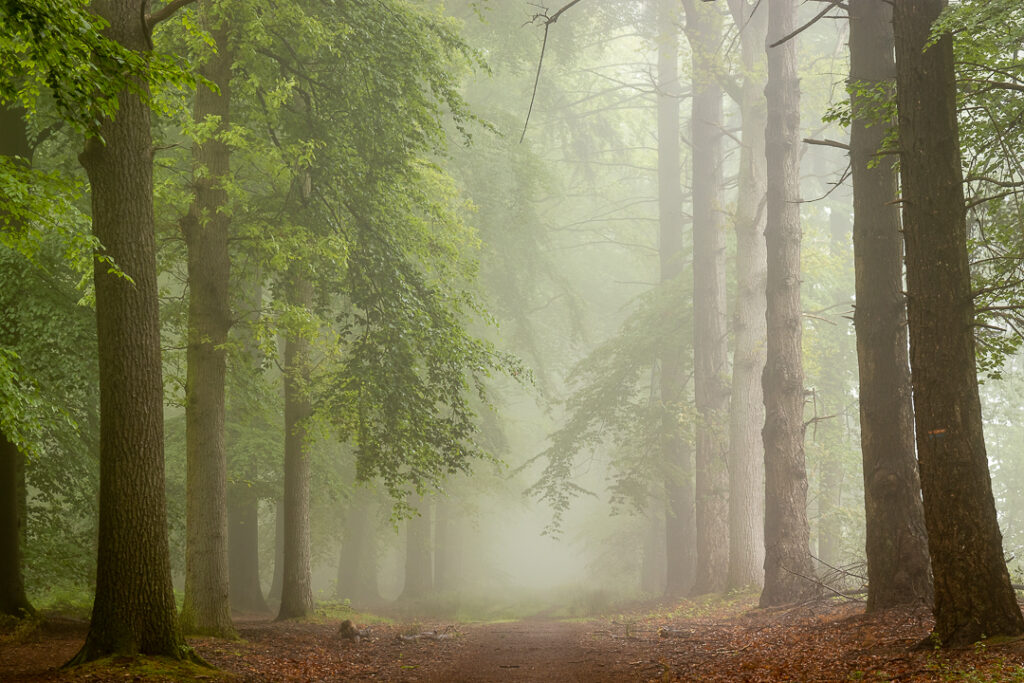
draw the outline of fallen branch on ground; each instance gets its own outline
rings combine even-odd
[[[399,633],[395,639],[403,642],[413,642],[422,639],[436,641],[448,640],[453,639],[458,635],[458,631],[450,625],[442,631],[425,631],[415,634],[405,635]]]

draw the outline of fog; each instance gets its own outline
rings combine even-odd
[[[932,599],[933,528],[971,528],[963,537],[987,542],[986,561],[997,566],[1001,549],[1011,577],[1024,575],[1023,280],[1018,156],[1012,151],[1021,114],[987,92],[957,91],[955,79],[1019,92],[1022,81],[950,74],[947,123],[960,114],[961,160],[947,170],[955,212],[919,200],[926,222],[902,193],[940,185],[914,182],[910,141],[957,140],[897,111],[895,37],[869,60],[843,4],[800,3],[783,17],[782,1],[578,0],[547,7],[519,0],[159,3],[126,53],[110,21],[52,28],[87,42],[25,59],[24,73],[4,76],[4,165],[0,166],[0,578],[15,577],[8,613],[18,616],[32,603],[85,613],[125,593],[107,567],[145,569],[141,584],[159,593],[154,611],[179,615],[184,631],[234,637],[233,619],[359,616],[491,621],[611,616],[634,607],[733,596],[764,607],[868,596],[869,527],[900,539],[888,578],[912,575],[917,584],[894,587],[922,603]],[[6,65],[42,39],[1,10],[21,48],[0,47]],[[961,470],[928,480],[928,467],[970,457],[972,489]],[[949,500],[984,507],[934,527]],[[922,227],[954,214],[961,221],[936,237]],[[63,76],[50,61],[82,60]]]

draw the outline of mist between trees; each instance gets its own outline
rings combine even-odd
[[[864,600],[869,611],[907,603],[933,605],[936,643],[953,646],[1024,631],[1013,587],[1024,539],[1021,307],[1022,9],[1013,0],[911,1],[583,0],[545,9],[519,0],[198,0],[148,4],[135,0],[0,3],[0,153],[0,613],[17,616],[60,605],[92,612],[89,634],[76,662],[127,651],[190,658],[184,634],[233,635],[238,615],[308,618],[320,601],[348,601],[359,608],[488,617],[541,613],[580,617],[643,599],[750,591],[765,608],[832,594]]]

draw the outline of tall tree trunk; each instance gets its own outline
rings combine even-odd
[[[163,403],[153,207],[152,152],[149,110],[136,94],[122,93],[116,118],[102,121],[99,137],[90,138],[80,158],[91,185],[93,230],[108,256],[127,277],[110,272],[108,264],[97,261],[94,271],[100,378],[100,490],[98,556],[95,600],[86,642],[73,662],[87,661],[113,653],[140,653],[180,658],[190,652],[180,634],[171,579],[164,484]],[[140,20],[144,4],[135,0],[108,0],[95,3],[95,9],[109,24],[106,34],[129,48],[143,52],[151,49],[147,26]]]
[[[21,563],[21,538],[24,521],[19,512],[18,477],[19,460],[23,457],[18,448],[0,430],[0,614],[21,617],[31,615],[34,611],[25,594]]]
[[[189,309],[185,408],[187,477],[186,528],[186,568],[183,605],[180,617],[183,632],[226,637],[234,636],[229,595],[228,530],[226,487],[225,414],[226,345],[230,324],[228,232],[230,220],[227,210],[230,148],[219,136],[228,130],[232,60],[225,17],[212,18],[210,7],[200,7],[203,23],[209,26],[218,52],[199,68],[200,73],[218,87],[219,93],[202,84],[197,87],[194,114],[197,124],[219,118],[219,124],[211,138],[193,146],[194,196],[190,210],[181,222],[188,258]]]
[[[728,545],[721,540],[728,537],[728,442],[727,419],[729,399],[725,297],[725,238],[722,189],[722,91],[717,77],[723,20],[717,6],[685,0],[686,19],[685,30],[691,47],[693,88],[691,116],[692,207],[693,219],[693,333],[695,401],[697,416],[695,464],[696,554],[696,577],[691,592],[697,594],[720,592],[725,588],[728,568]]]
[[[663,413],[661,443],[663,463],[666,471],[666,552],[667,564],[666,595],[674,597],[686,594],[693,580],[694,515],[692,453],[679,427],[678,415],[683,397],[685,379],[683,375],[683,339],[666,340],[658,365],[657,379]],[[680,89],[678,73],[678,6],[674,0],[661,0],[659,7],[658,94],[658,152],[660,253],[660,278],[662,283],[678,280],[682,270],[682,202],[680,146]],[[679,282],[668,285],[675,287],[683,284]]]
[[[901,0],[894,8],[904,227],[906,254],[910,356],[924,512],[934,579],[935,634],[944,647],[966,645],[986,636],[1014,636],[1024,632],[1024,621],[1008,576],[992,492],[984,439],[975,363],[974,316],[967,248],[967,234],[957,122],[956,91],[952,38],[947,34],[928,47],[931,26],[946,4],[944,0]]]
[[[762,584],[764,559],[764,464],[761,431],[764,421],[764,410],[761,377],[765,364],[765,303],[766,249],[764,237],[767,172],[765,158],[766,105],[764,96],[765,74],[764,44],[767,26],[767,9],[741,0],[729,0],[729,6],[740,35],[743,77],[740,103],[742,135],[735,221],[736,245],[736,296],[734,318],[734,345],[729,427],[729,563],[727,588],[738,588]]]
[[[299,618],[307,616],[313,609],[311,581],[311,559],[309,512],[310,476],[306,422],[312,415],[312,406],[308,394],[309,364],[309,341],[298,334],[290,333],[285,341],[285,426],[283,562],[281,603],[277,619]],[[292,273],[289,285],[289,304],[307,307],[312,303],[312,286],[303,274]]]
[[[24,456],[16,446],[10,441],[0,425],[0,613],[17,617],[32,614],[34,611],[26,596],[23,582],[21,546],[23,542],[26,519],[25,511]],[[31,159],[32,151],[28,138],[23,109],[0,107],[0,155],[8,157],[19,157],[27,162]]]
[[[463,529],[457,508],[451,501],[444,499],[437,499],[436,506],[435,539],[434,548],[434,587],[438,592],[455,593],[461,588],[463,575]]]
[[[907,603],[932,601],[930,565],[914,443],[914,420],[907,346],[906,309],[902,278],[903,242],[900,227],[895,163],[892,158],[876,156],[886,136],[886,123],[873,116],[865,90],[876,88],[894,89],[895,70],[892,5],[884,0],[850,0],[850,68],[852,119],[850,142],[851,169],[854,195],[854,242],[856,290],[855,323],[858,353],[861,438],[864,481],[868,591],[867,611],[873,611]]]
[[[359,606],[372,605],[381,602],[377,573],[377,544],[374,526],[373,510],[374,506],[372,491],[361,487],[356,489],[345,512],[344,527],[338,569],[336,597],[340,599],[349,599]]]
[[[245,483],[231,485],[227,492],[228,540],[228,562],[230,586],[230,603],[233,610],[245,613],[265,613],[270,611],[262,593],[259,569],[259,533],[258,498]]]
[[[433,591],[432,528],[431,500],[419,496],[415,506],[418,510],[420,516],[409,519],[407,523],[405,570],[405,584],[399,600],[414,600],[424,597]]]
[[[253,460],[255,454],[235,448],[231,465],[237,479],[240,474],[241,480],[229,484],[227,493],[228,517],[228,561],[231,608],[235,611],[265,613],[271,611],[263,595],[260,575],[259,496],[253,485],[258,478],[257,467]],[[261,355],[256,337],[256,328],[260,320],[263,295],[261,275],[257,267],[254,272],[247,273],[242,277],[246,283],[240,307],[246,323],[233,328],[236,339],[241,348],[237,366],[229,375],[233,380],[228,384],[227,424],[243,425],[243,429],[262,429],[253,417],[252,410],[259,394],[252,390],[261,379]],[[226,433],[226,446],[231,453],[232,446]],[[277,584],[278,600],[280,595],[280,580]]]
[[[766,160],[768,169],[766,230],[767,262],[767,359],[762,381],[766,419],[762,434],[765,448],[765,582],[759,602],[763,607],[793,602],[809,595],[817,587],[808,577],[814,576],[809,549],[809,529],[806,512],[807,488],[803,438],[803,416],[802,317],[800,293],[801,231],[799,209],[800,96],[794,39],[768,49]],[[768,44],[790,34],[795,27],[795,0],[768,0]]]

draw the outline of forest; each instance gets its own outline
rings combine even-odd
[[[1024,681],[1024,25],[1018,0],[333,0],[0,0],[0,681],[352,681]]]

